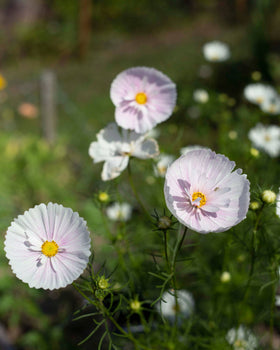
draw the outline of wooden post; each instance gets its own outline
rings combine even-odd
[[[80,0],[79,3],[80,7],[79,8],[79,15],[78,32],[79,30],[78,37],[78,41],[79,57],[83,59],[85,57],[89,47],[90,43],[91,32],[92,8],[92,0]]]
[[[41,75],[40,82],[41,104],[42,128],[43,136],[50,144],[54,143],[56,135],[56,78],[54,72],[50,70],[45,70]]]

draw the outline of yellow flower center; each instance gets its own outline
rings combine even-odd
[[[143,92],[139,92],[141,93],[137,93],[135,97],[136,102],[139,104],[145,104],[147,101],[147,95]]]
[[[47,241],[45,241],[42,245],[41,249],[42,253],[48,257],[52,257],[56,255],[58,251],[59,247],[57,243],[56,242],[52,240],[51,242]]]
[[[192,203],[197,207],[200,208],[206,204],[206,197],[203,193],[199,192],[194,192],[192,196],[192,201],[196,203]]]
[[[260,104],[263,102],[263,98],[261,97],[257,97],[256,100],[257,103]]]

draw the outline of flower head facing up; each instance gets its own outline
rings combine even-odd
[[[260,83],[253,83],[255,84],[250,84],[245,87],[244,91],[244,95],[247,100],[252,103],[256,104],[260,106],[267,101],[273,99],[277,97],[277,93],[275,89],[271,86]]]
[[[208,43],[204,44],[203,49],[203,53],[206,60],[214,62],[218,62],[225,61],[230,58],[230,50],[227,44],[224,43],[219,41],[213,41]]]
[[[256,126],[249,131],[248,137],[253,144],[254,148],[260,149],[264,151],[271,157],[275,157],[279,156],[280,152],[280,127],[275,125],[271,125],[267,126],[263,125],[259,122]]]
[[[132,206],[128,203],[122,203],[116,202],[106,208],[106,213],[109,219],[113,221],[127,221],[131,218],[132,212]]]
[[[232,346],[234,350],[253,350],[257,348],[258,347],[258,343],[257,339],[253,333],[241,324],[237,329],[235,328],[230,329],[227,334],[226,337],[227,342]]]
[[[29,284],[30,287],[48,289],[52,290],[64,287],[72,282],[80,276],[87,265],[90,254],[90,240],[89,233],[86,226],[86,222],[69,208],[65,208],[61,205],[48,203],[48,205],[42,204],[36,206],[16,218],[8,229],[6,234],[5,247],[6,254],[13,271],[19,279]]]
[[[162,296],[162,300],[156,304],[156,309],[157,307],[158,312],[161,312],[163,316],[171,322],[174,322],[177,314],[179,321],[183,322],[183,319],[190,317],[194,310],[195,303],[193,297],[191,293],[185,290],[177,290],[177,306],[176,303],[175,290],[170,290],[165,292],[164,292]]]
[[[204,150],[191,151],[177,159],[167,170],[164,190],[166,203],[168,208],[175,217],[184,225],[195,231],[202,233],[217,232],[224,232],[245,219],[248,210],[249,202],[249,189],[250,185],[246,175],[242,173],[242,169],[233,170],[236,164],[223,155],[208,150]]]
[[[115,114],[115,119],[118,125],[126,129],[131,129],[138,133],[144,133],[150,130],[158,124],[164,121],[170,117],[174,109],[177,96],[175,84],[163,73],[153,68],[143,67],[135,67],[126,70],[117,75],[112,83],[110,91],[111,100],[116,107]]]
[[[110,123],[107,127],[101,130],[97,135],[97,141],[90,144],[89,150],[89,154],[93,159],[94,163],[105,161],[101,176],[103,181],[111,180],[119,176],[123,170],[127,167],[130,155],[141,159],[155,158],[159,153],[158,144],[154,139],[148,138],[144,135],[139,134],[125,130],[119,131],[117,125],[114,123]]]

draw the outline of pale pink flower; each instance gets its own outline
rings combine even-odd
[[[126,129],[131,129],[138,133],[144,133],[150,130],[158,124],[164,121],[170,117],[174,109],[177,97],[175,84],[163,73],[153,68],[143,67],[135,67],[126,70],[117,75],[112,83],[110,91],[111,100],[116,107],[115,114],[115,119],[118,125]]]
[[[245,174],[241,175],[243,170],[239,169],[233,171],[236,164],[223,155],[214,152],[210,150],[201,149],[189,152],[175,161],[167,170],[164,190],[167,206],[173,215],[183,224],[193,230],[201,233],[218,232],[223,232],[242,221],[246,216],[249,204],[249,182]]]
[[[5,242],[5,248],[6,254],[12,269],[16,276],[31,287],[38,288],[48,289],[52,290],[67,286],[79,277],[86,268],[90,254],[90,239],[85,220],[79,216],[78,212],[74,212],[69,208],[65,208],[61,205],[48,203],[48,205],[40,204],[18,216],[11,224],[7,231]]]
[[[136,157],[142,159],[155,158],[159,153],[158,143],[153,139],[141,134],[124,130],[119,131],[117,126],[114,122],[109,124],[97,134],[97,141],[91,143],[89,149],[89,154],[93,159],[94,163],[105,161],[101,176],[102,180],[105,181],[111,180],[119,176],[124,169],[128,166],[130,156]]]

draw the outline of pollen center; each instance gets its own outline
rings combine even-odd
[[[199,208],[200,208],[206,204],[206,197],[203,193],[199,192],[194,192],[192,196],[192,200],[193,204],[194,205]]]
[[[145,104],[147,101],[147,95],[143,92],[139,92],[141,93],[137,93],[135,97],[136,102],[139,104]]]
[[[49,241],[45,241],[42,245],[41,249],[42,253],[48,257],[52,257],[56,255],[58,251],[59,247],[57,243],[56,242],[52,240],[51,242]]]

